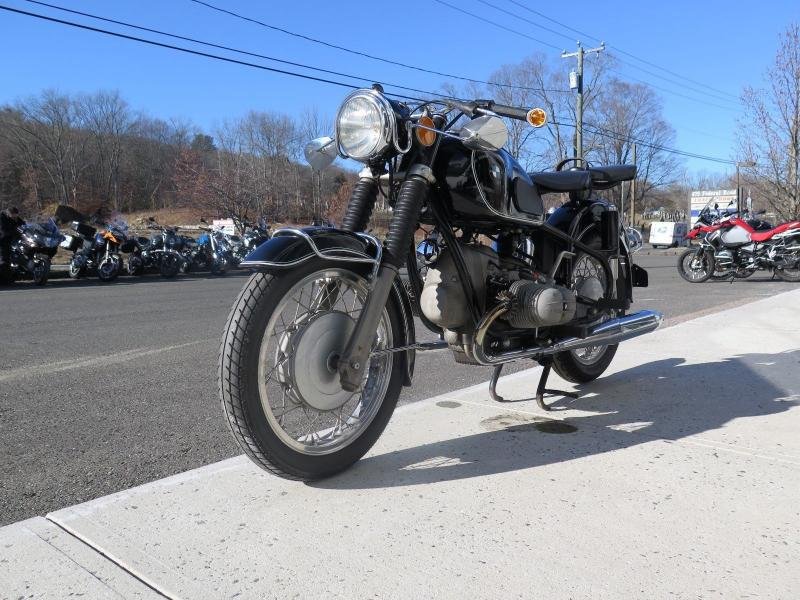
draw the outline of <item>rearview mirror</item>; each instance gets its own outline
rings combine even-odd
[[[325,169],[331,165],[338,154],[338,150],[334,142],[333,138],[327,136],[314,139],[307,143],[304,149],[304,156],[309,165],[315,170],[320,171]]]
[[[473,119],[463,126],[459,134],[462,141],[468,148],[481,150],[496,151],[502,148],[506,143],[508,139],[508,130],[501,118],[491,115],[486,115]]]

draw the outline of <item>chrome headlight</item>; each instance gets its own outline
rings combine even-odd
[[[397,119],[393,108],[384,95],[372,89],[361,89],[350,94],[341,105],[336,118],[336,139],[339,151],[342,156],[362,162],[367,162],[381,155],[392,143],[396,136]]]

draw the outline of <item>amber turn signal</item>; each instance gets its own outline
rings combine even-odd
[[[534,108],[529,110],[526,116],[526,119],[529,124],[530,125],[535,128],[539,128],[545,124],[547,120],[546,114],[544,110],[540,108]]]
[[[437,135],[435,131],[431,131],[429,130],[416,127],[415,132],[418,142],[423,146],[427,147],[431,146],[435,143]],[[435,126],[433,119],[429,116],[422,116],[418,121],[418,125],[427,128],[433,129]]]

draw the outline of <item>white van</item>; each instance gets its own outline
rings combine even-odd
[[[685,238],[689,228],[685,222],[652,222],[650,230],[649,243],[654,248],[665,247],[663,248],[676,247],[685,243]]]

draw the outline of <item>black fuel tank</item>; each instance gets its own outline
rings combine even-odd
[[[542,200],[529,176],[507,151],[489,152],[468,150],[459,140],[442,140],[433,168],[446,202],[456,218],[471,220],[476,219],[494,221],[498,219],[539,224],[544,221],[544,209]]]

